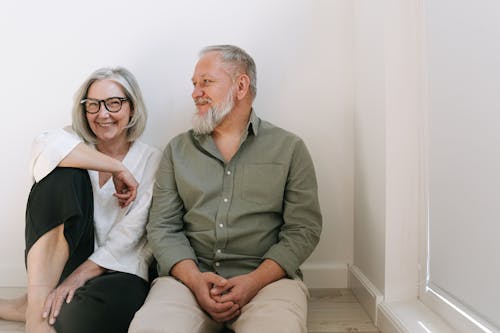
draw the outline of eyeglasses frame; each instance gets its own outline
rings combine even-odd
[[[106,110],[111,113],[115,113],[120,112],[122,108],[123,102],[129,101],[129,98],[125,97],[109,97],[109,98],[102,100],[100,100],[92,98],[86,98],[80,101],[80,104],[82,104],[85,112],[91,114],[95,114],[99,113],[101,107],[101,103],[103,103],[105,107]],[[110,100],[111,99],[116,99],[120,100],[120,107],[118,110],[114,111],[109,110],[107,104],[106,106],[106,101]],[[99,102],[99,105],[97,111],[93,112],[89,112],[84,104],[89,100]]]

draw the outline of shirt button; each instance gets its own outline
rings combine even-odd
[[[228,198],[224,198],[223,200],[226,204],[228,202]]]
[[[219,267],[220,266],[220,262],[215,262],[215,266]]]
[[[217,249],[217,253],[221,253],[223,251],[221,249]]]
[[[223,228],[224,225],[222,223],[218,225],[220,226],[218,227]]]
[[[231,171],[229,169],[227,172],[227,175],[231,175]]]

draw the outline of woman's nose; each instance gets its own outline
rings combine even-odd
[[[107,109],[105,105],[105,101],[99,101],[99,110],[98,114],[99,116],[103,116],[108,115],[109,111]]]

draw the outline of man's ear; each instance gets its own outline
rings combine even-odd
[[[250,90],[250,79],[248,75],[244,74],[241,74],[237,77],[236,82],[236,89],[237,87],[236,93],[236,97],[240,100],[244,98],[249,94]]]

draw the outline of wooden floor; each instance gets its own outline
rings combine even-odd
[[[346,332],[371,333],[380,333],[366,314],[349,289],[312,289],[308,316],[308,325],[309,333],[342,333]],[[24,332],[24,324],[16,322],[11,322],[0,320],[0,333],[13,333]],[[10,298],[20,295],[24,292],[24,288],[0,288],[0,298]]]
[[[342,333],[346,332],[371,333],[379,333],[379,331],[374,325],[368,316],[352,293],[350,289],[310,289],[311,296],[309,304],[308,315],[308,333]]]

